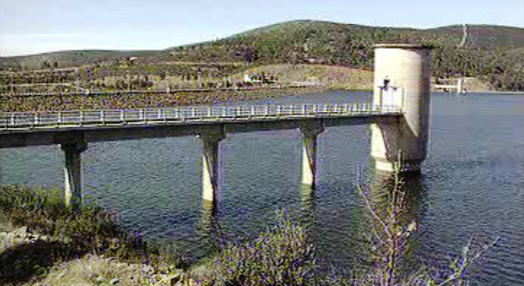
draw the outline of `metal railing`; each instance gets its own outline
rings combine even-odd
[[[396,106],[382,106],[363,103],[365,104],[306,104],[284,105],[255,105],[233,106],[195,106],[175,108],[149,108],[139,109],[67,111],[22,113],[18,112],[0,114],[0,131],[41,128],[50,129],[89,126],[123,125],[138,124],[144,125],[165,124],[187,124],[203,122],[244,121],[257,121],[274,119],[287,119],[342,116],[354,116],[400,114],[402,110]]]

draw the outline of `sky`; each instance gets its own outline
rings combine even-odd
[[[520,27],[524,28],[524,0],[518,0],[319,0],[264,0],[240,1],[236,0],[55,0],[0,0],[0,56],[23,55],[62,50],[89,49],[117,49],[121,50],[160,49],[204,41],[213,40],[251,29],[280,22],[301,19],[308,19],[377,26],[395,26],[419,28],[431,28],[456,24],[491,24]]]

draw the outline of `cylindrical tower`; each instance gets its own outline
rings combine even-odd
[[[375,45],[374,90],[373,104],[377,105],[401,107],[404,115],[397,120],[389,118],[378,118],[372,126],[372,154],[376,163],[376,169],[380,171],[394,171],[395,163],[400,163],[400,172],[420,171],[420,165],[427,155],[427,146],[429,127],[431,73],[431,48],[426,46],[398,44],[381,44]]]

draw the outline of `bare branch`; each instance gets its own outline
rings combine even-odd
[[[357,186],[357,189],[361,195],[363,197],[367,207],[370,211],[372,215],[382,226],[387,235],[388,235],[391,239],[392,235],[388,228],[386,223],[380,218],[371,205],[370,199],[369,199],[360,186]]]

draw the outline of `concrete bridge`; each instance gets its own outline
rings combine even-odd
[[[334,126],[372,124],[372,156],[376,159],[376,169],[392,172],[396,162],[402,161],[403,171],[420,171],[420,163],[425,159],[428,128],[430,73],[429,50],[424,47],[408,45],[377,45],[376,54],[374,99],[372,104],[356,104],[352,103],[336,104],[262,105],[230,106],[203,106],[172,108],[155,108],[124,110],[87,110],[40,113],[0,113],[0,148],[8,148],[59,144],[65,154],[65,197],[67,203],[75,206],[81,203],[82,189],[81,153],[93,142],[186,136],[198,136],[203,142],[203,200],[217,201],[220,186],[219,169],[219,142],[230,133],[293,129],[301,130],[304,138],[302,168],[302,183],[315,188],[315,181],[318,135],[328,127]],[[403,155],[401,159],[398,155],[400,150]]]

